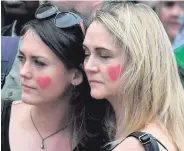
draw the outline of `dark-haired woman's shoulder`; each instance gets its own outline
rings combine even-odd
[[[10,151],[9,138],[9,132],[11,125],[13,125],[15,126],[17,122],[21,119],[25,112],[24,108],[26,107],[25,102],[24,104],[21,100],[15,101],[7,99],[3,99],[2,101],[1,99],[1,145],[2,143],[1,150],[4,151]],[[18,117],[20,118],[17,118]]]
[[[31,106],[25,103],[21,100],[16,100],[18,101],[14,101],[12,102],[11,111],[11,118],[15,119],[19,118],[18,119],[20,118],[21,119],[25,116],[29,115],[28,111],[29,112]]]
[[[11,112],[12,108],[12,106],[20,104],[22,104],[24,103],[20,100],[16,101],[8,99],[2,99],[1,102],[1,116],[3,119],[9,117],[10,117]]]
[[[1,113],[2,121],[7,119],[8,121],[9,119],[6,118],[10,118],[11,113],[12,111],[12,107],[16,106],[20,104],[22,104],[24,103],[20,100],[16,101],[8,99],[5,99],[1,100]]]
[[[14,101],[13,100],[12,105],[22,104],[24,102],[21,100],[15,100],[17,101]]]

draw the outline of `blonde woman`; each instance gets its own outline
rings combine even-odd
[[[180,151],[184,151],[184,92],[179,77],[175,60],[174,58],[170,41],[162,24],[155,12],[149,7],[143,4],[136,4],[125,2],[112,1],[103,3],[101,10],[98,10],[94,15],[87,30],[86,36],[83,45],[85,52],[84,66],[91,89],[91,96],[97,99],[105,98],[110,102],[115,112],[115,134],[110,136],[115,138],[110,144],[114,147],[113,151],[143,151],[147,142],[142,145],[135,137],[127,137],[135,131],[143,132],[152,138],[155,138],[158,146],[157,150]]]

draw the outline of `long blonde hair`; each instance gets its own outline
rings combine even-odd
[[[116,137],[122,139],[132,132],[139,130],[154,120],[159,120],[163,127],[167,129],[173,141],[180,151],[184,150],[184,92],[179,77],[176,63],[174,57],[171,44],[166,32],[160,20],[154,11],[149,7],[143,4],[135,4],[119,1],[105,2],[100,10],[97,10],[93,16],[93,21],[100,23],[111,33],[114,39],[115,43],[120,45],[126,57],[126,68],[119,80],[120,85],[117,102],[116,102],[121,109],[121,113],[119,119],[116,119]]]

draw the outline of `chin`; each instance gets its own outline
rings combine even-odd
[[[38,100],[34,97],[27,94],[22,93],[21,99],[22,101],[23,102],[27,104],[32,105],[38,104],[39,103],[35,100]]]
[[[93,98],[96,99],[104,99],[105,98],[102,92],[98,91],[91,90],[91,93],[90,93]]]
[[[169,35],[170,40],[171,39],[175,39],[179,31],[175,30],[177,31],[171,31]]]

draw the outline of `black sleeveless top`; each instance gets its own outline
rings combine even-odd
[[[10,119],[11,107],[12,101],[6,100],[7,101],[2,101],[1,104],[1,150],[4,151],[10,151],[9,140],[9,125]]]
[[[87,140],[84,145],[80,144],[78,146],[77,145],[73,151],[104,151],[103,146],[105,145],[105,141],[106,139],[105,134],[102,129],[102,125],[100,125],[101,121],[99,120],[95,122],[97,123],[91,122],[95,125],[91,125],[90,121],[88,121],[87,126],[88,128],[90,125],[90,129],[96,130],[95,132],[96,135],[92,138],[87,139]],[[9,137],[9,129],[10,117],[11,111],[12,101],[8,100],[4,101],[2,101],[1,104],[2,105],[1,108],[1,151],[12,151],[10,150]]]

